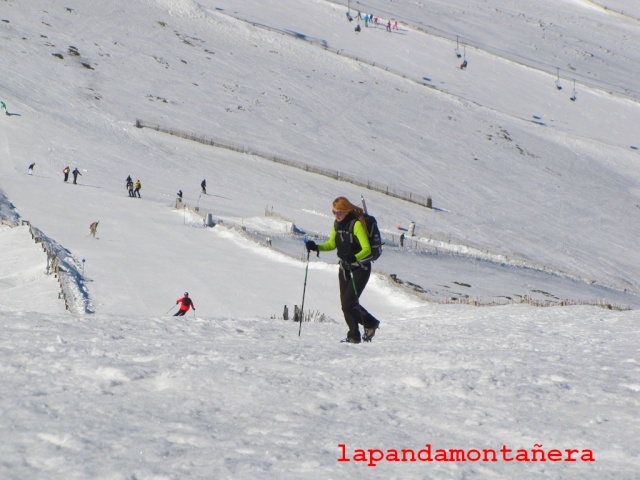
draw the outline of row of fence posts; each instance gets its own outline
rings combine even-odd
[[[53,274],[57,280],[61,291],[58,294],[58,298],[63,300],[67,311],[73,311],[71,303],[69,300],[70,295],[67,292],[67,288],[61,277],[59,266],[59,260],[56,254],[42,238],[38,235],[29,221],[23,220],[21,225],[28,225],[31,236],[36,244],[40,244],[47,257],[47,264],[45,273],[49,275]]]
[[[366,188],[370,190],[428,208],[433,208],[433,201],[431,197],[417,194],[397,189],[369,180],[363,180],[353,175],[307,164],[306,163],[265,152],[239,144],[189,132],[181,131],[177,129],[165,127],[136,118],[135,127],[140,128],[147,128],[207,145],[223,148],[246,154],[260,157],[267,160],[325,176]]]

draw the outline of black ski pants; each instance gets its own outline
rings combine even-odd
[[[184,316],[187,312],[189,310],[180,310],[177,312],[172,316]]]
[[[359,298],[367,284],[371,274],[371,265],[369,264],[362,267],[354,267],[350,271],[342,268],[339,269],[339,281],[341,305],[345,320],[349,328],[348,338],[360,340],[361,336],[359,328],[359,324],[363,325],[365,329],[377,326],[378,322],[365,308],[360,305]]]

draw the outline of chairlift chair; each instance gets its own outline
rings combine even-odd
[[[557,68],[557,73],[556,86],[557,90],[562,90],[562,85],[560,85],[560,81],[559,68]]]
[[[575,84],[575,79],[573,82],[573,89],[572,96],[570,98],[571,101],[575,102],[577,100],[577,96]]]
[[[463,61],[460,66],[460,70],[461,69],[465,70],[468,65],[468,62],[466,58],[466,45],[463,45],[463,56],[462,54]]]
[[[461,58],[462,56],[459,49],[459,36],[456,36],[456,46],[455,51],[457,58]]]

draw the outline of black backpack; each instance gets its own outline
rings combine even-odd
[[[366,223],[365,227],[371,248],[371,255],[368,257],[362,260],[362,262],[372,262],[378,259],[382,253],[382,246],[383,244],[381,235],[375,217],[365,213],[364,218]],[[349,230],[352,234],[356,219],[350,221]]]

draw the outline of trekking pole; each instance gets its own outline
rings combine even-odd
[[[303,290],[302,302],[298,320],[299,320],[300,323],[299,328],[299,338],[301,335],[301,329],[304,313],[304,303],[306,290],[307,278],[308,269],[309,263],[310,251],[307,251],[307,259],[305,271],[304,285]]]
[[[354,277],[353,276],[352,270],[350,268],[349,272],[352,284],[356,298],[358,297],[358,293]]]

